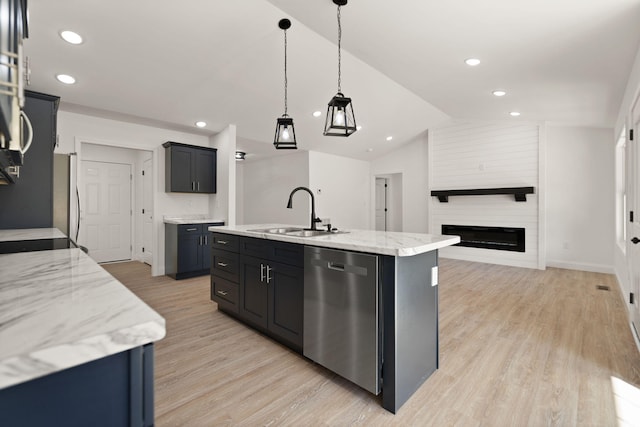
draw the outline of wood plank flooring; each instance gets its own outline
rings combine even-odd
[[[639,412],[621,411],[622,404],[614,392],[612,381],[624,380],[632,393],[640,394],[640,355],[633,340],[615,278],[609,275],[551,268],[544,271],[440,259],[440,367],[395,415],[383,410],[378,398],[223,314],[209,298],[208,276],[178,281],[165,277],[151,278],[149,266],[136,262],[107,265],[103,267],[167,319],[167,337],[156,344],[156,426],[357,426],[593,426],[640,425],[640,402],[627,396],[626,407]],[[610,286],[610,292],[596,289],[597,285]]]

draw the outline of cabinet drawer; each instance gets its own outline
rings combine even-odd
[[[304,245],[263,239],[256,238],[242,237],[240,244],[240,253],[264,259],[271,261],[284,263],[290,265],[302,267],[304,259]]]
[[[202,229],[202,225],[200,224],[181,224],[179,225],[178,226],[178,236],[192,234],[201,234],[203,230]]]
[[[228,310],[235,312],[238,312],[238,285],[221,278],[215,276],[211,276],[211,299],[218,303],[219,307]]]
[[[237,283],[239,278],[239,255],[234,253],[212,249],[211,270],[211,274]]]
[[[211,245],[212,249],[220,249],[233,252],[238,252],[239,246],[239,236],[214,232],[212,232]]]

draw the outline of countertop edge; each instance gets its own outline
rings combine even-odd
[[[158,315],[158,318],[135,325],[75,341],[40,349],[26,354],[16,355],[0,361],[0,390],[86,363],[160,340],[166,336],[165,319]]]
[[[301,237],[267,233],[246,230],[220,229],[217,227],[210,227],[208,231],[231,234],[248,237],[260,238],[270,240],[314,246],[350,250],[402,257],[417,255],[450,246],[460,242],[460,236],[446,236],[447,238],[439,241],[399,248],[385,247],[376,246],[371,244],[361,243],[341,242],[335,240],[346,235],[350,233],[323,236],[309,237]],[[256,228],[270,228],[268,227],[262,227],[258,224]],[[422,233],[406,233],[413,235]],[[352,232],[356,235],[358,229]],[[430,234],[423,233],[426,237]]]
[[[192,224],[197,224],[216,223],[220,223],[224,224],[225,222],[224,220],[214,219],[182,219],[174,218],[176,219],[170,218],[172,219],[164,219],[162,223],[169,224],[181,225]]]

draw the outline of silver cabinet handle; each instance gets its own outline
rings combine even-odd
[[[221,267],[227,267],[228,265],[228,264],[221,262],[216,263]]]
[[[274,269],[267,265],[266,268],[267,273],[266,276],[266,283],[269,284],[272,278],[271,273],[271,271]]]
[[[265,267],[261,262],[261,277],[260,281],[263,282],[264,282],[265,276]]]
[[[228,241],[218,240],[217,243],[220,244],[225,245],[229,242]]]
[[[223,291],[219,290],[218,289],[217,293],[223,296],[229,295],[228,294],[228,292]]]
[[[195,183],[196,182],[192,181],[192,191],[195,191]]]
[[[207,245],[208,245],[208,235],[204,235],[204,244]]]
[[[197,191],[200,191],[200,184],[201,183],[197,182]]]
[[[198,229],[196,228],[190,228],[186,229],[186,231],[195,231]]]
[[[199,245],[203,246],[202,245],[202,236],[199,236]]]

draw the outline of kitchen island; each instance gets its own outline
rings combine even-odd
[[[218,303],[218,308],[375,394],[382,393],[383,408],[395,413],[438,367],[438,249],[458,243],[460,237],[367,230],[346,230],[305,237],[300,227],[278,224],[253,224],[210,228],[212,257],[211,298]]]
[[[165,336],[165,320],[98,265],[79,248],[0,254],[0,411],[3,425],[117,425],[148,426],[153,424],[153,343]],[[55,233],[49,237],[60,237]]]

